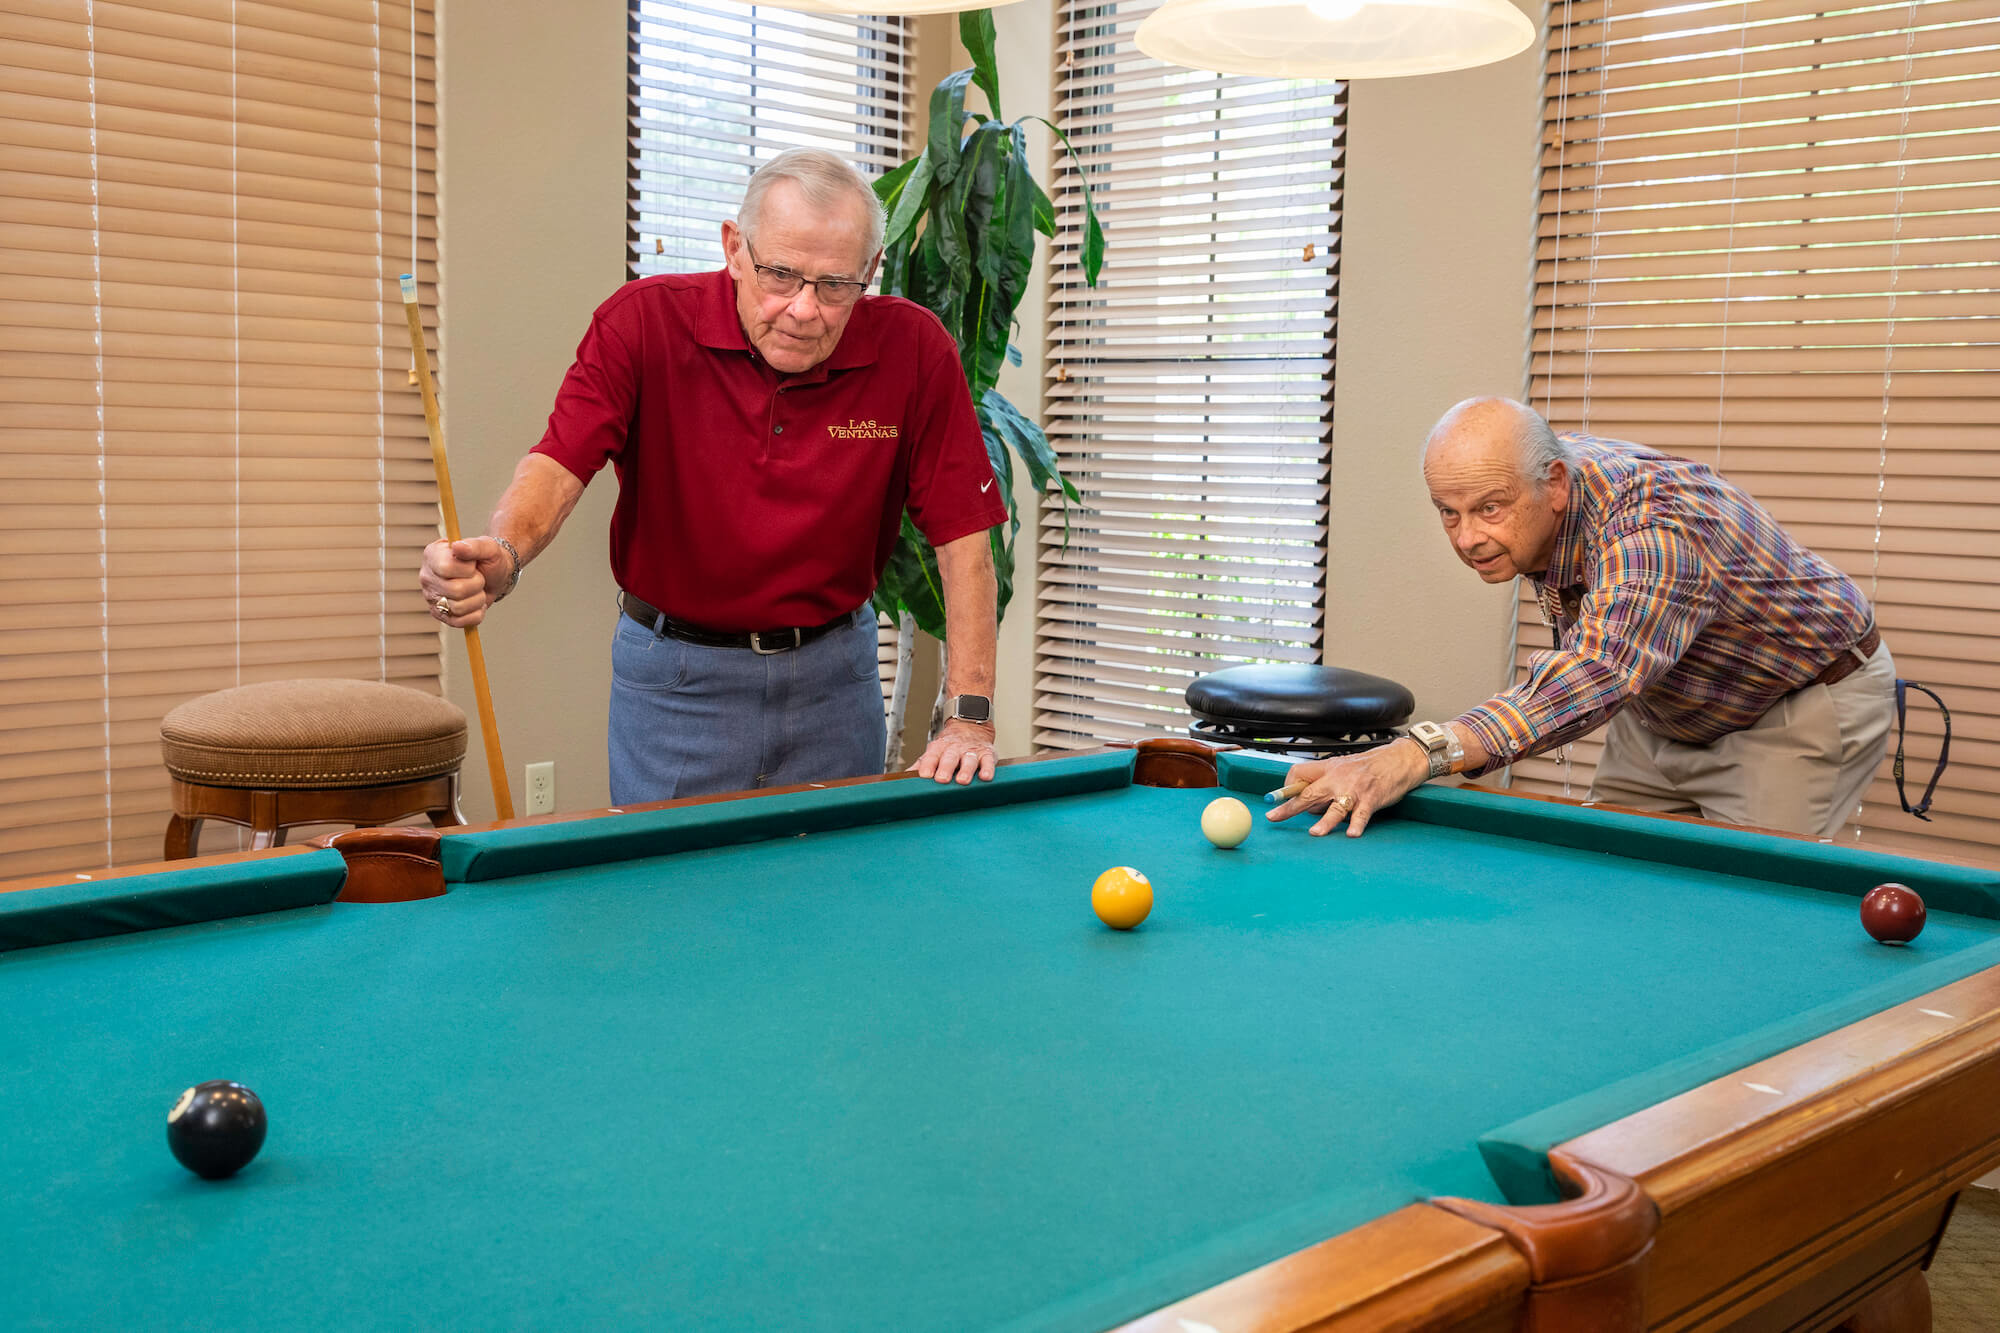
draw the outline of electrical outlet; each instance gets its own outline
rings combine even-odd
[[[526,814],[531,815],[549,814],[555,812],[555,766],[553,760],[527,764],[525,771],[526,781]]]

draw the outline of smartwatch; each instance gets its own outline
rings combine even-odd
[[[1415,741],[1425,750],[1429,765],[1427,780],[1453,771],[1464,759],[1464,747],[1449,727],[1433,722],[1422,722],[1410,727],[1409,738]]]
[[[971,694],[957,694],[946,701],[946,721],[963,720],[985,725],[992,725],[992,700],[986,696]]]

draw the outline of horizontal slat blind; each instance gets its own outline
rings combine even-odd
[[[431,3],[319,0],[308,6],[181,0],[175,3],[4,0],[0,12],[0,393],[0,802],[0,877],[158,858],[169,807],[157,726],[172,705],[219,687],[292,676],[353,676],[439,689],[439,636],[410,587],[421,547],[436,530],[435,488],[394,277],[415,262],[430,311],[436,283],[434,45]],[[204,849],[227,845],[219,825]]]
[[[909,142],[914,28],[909,18],[817,14],[723,0],[634,0],[629,20],[629,272],[632,277],[720,268],[720,223],[734,216],[747,178],[761,162],[790,147],[818,147],[846,156],[873,177],[901,164]]]
[[[1984,0],[1824,9],[1790,0],[1663,6],[1631,0],[1559,4],[1551,13],[1531,396],[1556,426],[1635,440],[1716,464],[1870,593],[1900,674],[1938,688],[1953,711],[1952,763],[1929,825],[1901,813],[1886,764],[1848,836],[1881,846],[1992,863],[2000,848],[2000,469],[1991,432],[2000,404],[2000,198],[1991,167],[2000,132],[2000,2]],[[1593,737],[1556,756],[1516,766],[1529,790],[1582,790],[1601,747]],[[1927,702],[1911,716],[1911,775],[1926,777],[1941,727]],[[1531,597],[1520,600],[1520,663],[1551,640]]]
[[[721,267],[720,223],[734,217],[747,179],[760,163],[791,147],[821,147],[849,158],[871,179],[900,164],[912,149],[917,132],[910,86],[914,56],[914,27],[908,18],[827,16],[716,0],[703,4],[634,0],[629,45],[628,278]],[[886,714],[898,659],[896,624],[885,616],[878,619],[878,647]]]
[[[1082,190],[1074,160],[1061,157],[1054,177],[1058,232],[1050,275],[1044,420],[1064,471],[1083,495],[1082,507],[1043,504],[1039,538],[1036,743],[1062,749],[1185,729],[1184,687],[1196,676],[1241,661],[1317,661],[1320,656],[1344,118],[1342,85],[1223,76],[1167,66],[1136,53],[1130,35],[1155,2],[1065,3],[1059,9],[1057,116],[1088,173],[1108,247],[1099,286],[1086,286],[1081,269]]]

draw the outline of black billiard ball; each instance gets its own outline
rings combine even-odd
[[[1926,919],[1926,908],[1920,896],[1906,886],[1895,883],[1886,883],[1873,888],[1863,897],[1860,907],[1861,924],[1870,936],[1883,943],[1906,943],[1915,939],[1923,929]]]
[[[181,1164],[205,1179],[221,1179],[238,1171],[256,1156],[266,1138],[267,1120],[264,1105],[250,1088],[229,1080],[207,1080],[183,1092],[167,1116],[167,1138],[172,1153]]]

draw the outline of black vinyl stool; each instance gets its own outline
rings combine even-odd
[[[1227,668],[1196,679],[1186,688],[1186,702],[1198,720],[1188,730],[1194,738],[1263,750],[1320,757],[1361,751],[1391,740],[1414,712],[1415,699],[1406,687],[1386,679],[1338,667],[1286,664],[1255,664]]]

